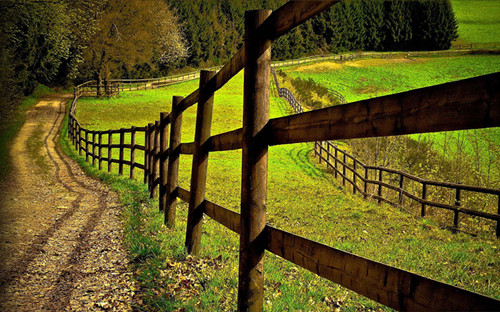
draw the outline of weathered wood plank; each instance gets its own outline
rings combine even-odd
[[[230,210],[211,202],[205,199],[203,206],[204,205],[205,214],[216,221],[232,231],[240,235],[240,215],[236,212]]]
[[[357,256],[292,234],[266,225],[267,241],[267,250],[308,270],[354,291],[360,294],[397,310],[412,311],[491,311],[500,310],[500,301],[434,280],[406,271]]]
[[[272,13],[268,19],[261,25],[257,31],[257,34],[268,39],[273,40],[281,36],[290,30],[327,9],[334,4],[340,2],[340,0],[333,0],[329,1],[290,1],[285,4]]]
[[[215,71],[201,71],[200,76],[199,87],[202,91],[200,95],[200,100],[198,104],[197,109],[195,132],[195,141],[192,165],[190,191],[190,196],[186,231],[185,250],[191,254],[198,254],[200,247],[203,215],[202,204],[205,199],[206,183],[208,163],[209,152],[206,146],[206,141],[210,138],[214,97],[214,93],[204,88],[205,84],[215,75]]]
[[[177,187],[176,191],[177,197],[178,197],[182,200],[187,203],[189,203],[190,197],[190,193],[189,191],[184,189],[180,187]]]
[[[215,76],[208,81],[204,88],[209,92],[213,93],[219,89],[223,86],[233,77],[239,72],[243,69],[245,62],[245,52],[243,46],[223,67]],[[197,89],[190,94],[181,102],[179,110],[182,112],[191,106],[199,101],[200,89]]]
[[[492,127],[500,126],[500,73],[483,76],[410,91],[361,101],[274,119],[269,121],[266,131],[266,136],[270,145],[329,140],[360,138],[443,131]]]
[[[242,134],[243,132],[241,128],[228,132],[212,136],[207,143],[209,147],[210,151],[222,151],[240,149],[242,148]]]
[[[238,307],[238,311],[261,311],[263,306],[263,290],[264,258],[265,252],[263,244],[259,239],[264,230],[265,226],[267,183],[268,146],[261,134],[269,119],[269,93],[271,54],[271,41],[259,39],[257,29],[272,12],[269,10],[246,11],[245,20],[245,48],[246,62],[244,74],[244,95],[242,149],[241,208],[240,224],[241,228],[240,241]]]
[[[180,159],[179,147],[181,140],[182,112],[179,109],[179,105],[183,98],[178,96],[173,96],[172,111],[170,114],[170,119],[171,125],[169,145],[169,155],[168,162],[166,191],[167,197],[165,206],[164,217],[165,218],[164,223],[170,228],[175,227],[176,204],[176,197],[174,192],[178,185],[179,157]]]
[[[192,155],[194,154],[195,146],[195,142],[192,142],[188,143],[181,143],[179,147],[180,151],[181,154],[188,155]]]

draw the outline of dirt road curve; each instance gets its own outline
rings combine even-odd
[[[16,139],[11,152],[15,163],[12,178],[0,187],[0,311],[124,311],[131,310],[133,290],[128,269],[128,258],[121,245],[120,214],[115,195],[98,181],[88,178],[76,164],[59,150],[57,143],[69,95],[53,95],[44,99],[28,112],[26,122]]]

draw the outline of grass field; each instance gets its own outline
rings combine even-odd
[[[500,71],[500,56],[461,56],[459,57],[400,59],[396,60],[374,59],[364,59],[341,63],[331,62],[323,62],[287,67],[283,69],[286,74],[294,78],[312,79],[316,82],[328,88],[340,92],[346,99],[348,103],[374,97],[406,91],[414,89],[477,76]]]
[[[468,43],[483,43],[500,42],[500,1],[496,0],[451,0],[452,4],[458,23],[459,42]]]
[[[347,102],[352,102],[389,94],[402,92],[410,90],[500,71],[500,56],[461,56],[448,58],[422,58],[393,60],[373,59],[358,60],[344,63],[322,62],[283,68],[284,73],[293,78],[312,79],[319,84],[339,92],[346,98]],[[457,150],[456,142],[461,136],[465,138],[462,149],[466,154],[479,156],[480,167],[486,170],[489,159],[485,156],[492,150],[492,146],[500,147],[500,128],[492,128],[479,131],[461,131],[424,134],[423,138],[435,142],[434,147],[445,154],[449,158],[455,157]],[[491,155],[494,159],[493,163],[500,163],[499,155]],[[478,146],[473,145],[476,141],[469,138],[478,136]],[[495,177],[499,177],[499,173],[495,173]],[[419,135],[413,135],[416,139]],[[447,148],[444,148],[446,142]]]
[[[500,298],[500,279],[498,251],[500,244],[498,240],[451,233],[441,229],[430,221],[417,218],[388,206],[378,206],[351,195],[338,186],[330,174],[322,170],[311,160],[311,144],[295,144],[270,148],[267,206],[267,220],[270,224],[299,235],[378,261],[405,269],[445,282],[495,297]],[[163,216],[157,212],[156,202],[147,200],[144,187],[114,176],[96,172],[95,168],[86,165],[88,170],[113,184],[126,206],[125,217],[127,240],[136,268],[135,276],[141,282],[144,310],[173,310],[184,307],[189,311],[206,310],[235,310],[237,287],[238,257],[238,237],[208,218],[204,221],[201,255],[195,258],[184,255],[184,236],[187,205],[183,203],[178,204],[178,223],[172,231],[161,226]],[[313,310],[330,311],[337,307],[348,311],[384,308],[373,302],[267,253],[265,265],[265,295],[264,306],[267,311]],[[142,126],[158,118],[161,111],[169,111],[172,95],[186,95],[198,87],[196,80],[153,91],[122,93],[120,97],[109,99],[80,99],[78,109],[78,119],[83,127],[105,130],[133,126]],[[207,198],[212,201],[235,211],[239,210],[241,151],[210,154],[207,188]],[[215,95],[212,135],[241,127],[242,119],[242,76],[241,72]],[[193,141],[195,113],[194,106],[183,114],[182,142]],[[180,185],[189,190],[191,157],[181,156]],[[290,110],[280,99],[271,98],[271,118],[289,114]],[[458,78],[435,65],[427,76],[440,76],[439,81]]]

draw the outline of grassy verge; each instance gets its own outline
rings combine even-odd
[[[497,250],[500,246],[498,241],[444,231],[430,221],[420,219],[388,206],[378,206],[347,193],[336,183],[331,175],[312,162],[310,143],[270,147],[267,207],[267,221],[272,225],[322,243],[445,282],[499,298],[500,294]],[[204,219],[201,254],[195,258],[188,256],[183,251],[187,208],[185,203],[178,203],[177,225],[171,230],[162,226],[163,216],[157,212],[156,202],[148,200],[144,188],[139,181],[133,182],[103,173],[84,165],[90,171],[109,182],[119,192],[125,206],[124,215],[127,235],[126,242],[135,264],[135,278],[141,283],[142,310],[234,310],[236,306],[238,259],[238,237],[208,218]],[[385,309],[380,305],[310,273],[268,253],[265,262],[265,293],[264,308],[269,311],[310,310],[328,311],[338,307],[348,311],[375,309]],[[133,125],[141,126],[158,118],[161,111],[169,111],[172,95],[186,95],[197,87],[197,81],[192,81],[153,91],[124,93],[119,97],[111,99],[83,99],[79,103],[78,118],[82,126],[94,129],[114,129]],[[210,154],[207,188],[207,198],[230,209],[239,210],[241,151],[231,151]],[[215,94],[213,134],[219,133],[241,127],[242,117],[242,73]],[[183,142],[193,141],[195,109],[191,108],[183,114]],[[191,157],[181,156],[180,185],[189,190]],[[271,118],[290,113],[286,104],[279,99],[271,98]],[[82,162],[82,158],[72,155]]]
[[[53,92],[51,89],[43,85],[39,85],[36,89],[33,94],[27,97],[16,107],[11,111],[6,112],[0,111],[2,114],[0,128],[0,180],[5,179],[9,172],[10,168],[10,164],[9,147],[12,141],[25,122],[25,114],[28,110],[30,108],[36,104],[40,98]]]

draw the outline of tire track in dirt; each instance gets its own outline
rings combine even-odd
[[[65,114],[65,104],[69,98],[58,96],[41,102],[35,107],[34,112],[44,111],[47,116],[44,129],[47,133],[44,139],[44,152],[51,163],[52,169],[49,177],[39,177],[40,173],[29,172],[30,164],[23,168],[22,162],[30,160],[18,154],[20,164],[17,173],[26,173],[27,177],[16,177],[17,186],[25,184],[35,177],[41,180],[28,188],[24,187],[11,192],[17,208],[25,208],[29,216],[29,207],[22,207],[26,199],[43,206],[34,217],[17,217],[23,221],[28,221],[28,226],[21,222],[19,227],[28,227],[41,218],[55,220],[30,237],[16,238],[22,230],[1,231],[0,244],[3,252],[6,243],[16,246],[21,251],[12,253],[10,261],[0,266],[0,307],[2,311],[25,311],[40,310],[44,311],[114,310],[119,311],[130,310],[133,294],[128,274],[128,259],[120,243],[122,235],[118,218],[119,212],[115,196],[97,181],[86,177],[76,163],[70,160],[60,150],[57,144]],[[48,190],[47,200],[36,200],[36,194],[40,186]],[[20,136],[30,134],[29,126],[33,121],[33,114],[28,114],[25,132],[21,131]]]

